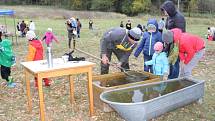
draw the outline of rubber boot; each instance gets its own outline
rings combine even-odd
[[[11,77],[9,77],[9,81],[7,82],[7,86],[11,88],[14,88],[16,85],[17,84],[13,82],[13,78]]]

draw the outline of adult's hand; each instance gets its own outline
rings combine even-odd
[[[107,56],[105,55],[107,54],[102,54],[102,63],[104,64],[108,64],[109,62],[109,60]]]

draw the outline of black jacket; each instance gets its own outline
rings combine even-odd
[[[175,28],[179,28],[183,31],[181,32],[186,32],[186,22],[184,17],[180,12],[176,10],[174,3],[171,1],[167,1],[163,3],[161,7],[161,9],[166,11],[168,14],[169,15],[166,20],[166,26],[165,26],[167,30],[169,30]]]

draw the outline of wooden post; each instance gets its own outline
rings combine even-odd
[[[75,101],[74,96],[74,83],[72,75],[69,75],[70,87],[70,103],[73,104],[74,104],[74,99]]]
[[[89,102],[90,116],[92,117],[94,114],[94,109],[93,96],[92,80],[92,67],[89,67],[88,74],[88,90]]]
[[[42,79],[39,75],[38,73],[37,77],[38,83],[38,92],[40,103],[39,101],[40,109],[40,117],[41,121],[45,121],[45,110],[44,99],[43,92],[42,83]]]
[[[29,72],[27,72],[26,68],[25,70],[25,74],[26,88],[27,95],[28,109],[30,114],[32,111],[32,102],[31,98],[30,85]]]

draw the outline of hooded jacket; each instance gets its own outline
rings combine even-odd
[[[128,33],[126,29],[125,28],[117,27],[112,29],[111,29],[104,33],[104,34],[101,40],[101,54],[106,54],[108,50],[114,49],[118,49],[116,47],[116,45],[119,45],[123,40],[124,38],[124,41],[128,41]],[[128,62],[128,59],[134,47],[135,48],[136,46],[137,45],[133,46],[132,50],[130,51],[123,51],[123,53],[124,53],[122,58],[120,58],[120,62]]]
[[[158,75],[164,75],[164,73],[168,73],[169,67],[168,59],[166,53],[164,52],[162,52],[158,54],[156,53],[153,54],[152,60],[145,62],[146,65],[153,65],[153,74]]]
[[[173,33],[173,39],[174,43],[177,42],[179,42],[179,53],[180,61],[184,61],[185,64],[188,64],[191,60],[195,54],[196,53],[201,50],[205,48],[205,44],[203,39],[195,35],[194,35],[187,33],[182,33],[182,31],[180,29],[176,28],[171,30]]]
[[[0,43],[0,65],[6,66],[7,67],[11,67],[14,63],[15,61],[13,60],[14,56],[14,54],[12,50],[12,46],[11,48],[12,44],[11,41],[7,39],[3,39]]]
[[[180,12],[176,10],[174,3],[171,1],[167,1],[165,2],[161,5],[161,9],[166,11],[168,14],[169,15],[166,20],[165,28],[169,30],[175,28],[179,28],[184,32],[186,32],[186,22],[184,17]]]
[[[143,50],[143,54],[149,55],[153,55],[154,54],[154,50],[153,48],[155,43],[159,41],[161,42],[162,40],[162,36],[160,32],[158,30],[158,24],[156,20],[157,19],[150,19],[147,24],[147,25],[152,24],[156,26],[156,31],[151,33],[149,32],[144,32],[143,35],[142,39],[140,43],[135,51],[134,56],[137,57],[138,57],[142,50]]]
[[[29,42],[28,53],[27,57],[27,61],[31,61],[42,60],[43,58],[43,47],[41,41],[34,39],[30,41]]]
[[[48,45],[48,44],[52,43],[53,39],[57,42],[57,40],[53,33],[48,31],[47,33],[46,31],[44,38],[42,39],[45,39],[45,43]]]

